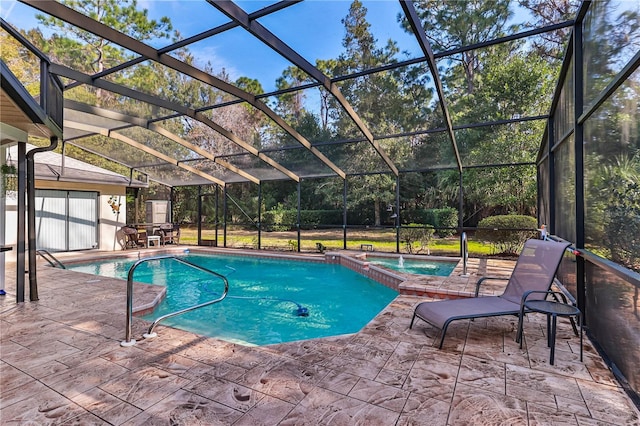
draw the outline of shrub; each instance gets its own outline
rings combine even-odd
[[[431,209],[416,210],[408,211],[406,215],[403,213],[402,218],[405,220],[430,225],[435,228],[457,228],[458,222],[458,211],[453,208],[433,208]],[[443,238],[455,234],[455,229],[436,229],[435,234],[439,237]]]
[[[637,272],[640,272],[640,184],[629,180],[618,179],[618,185],[609,192],[608,205],[604,208],[605,224],[604,243],[611,250],[611,260]]]
[[[537,236],[537,223],[536,218],[522,215],[499,215],[485,218],[478,223],[478,230],[476,234],[477,238],[492,245],[493,253],[508,254],[518,254],[527,239]]]
[[[433,226],[429,225],[424,225],[412,223],[404,227],[400,231],[400,236],[406,247],[409,253],[419,253],[426,249],[427,254],[430,254],[430,250],[429,245],[434,234]]]
[[[286,231],[290,230],[292,226],[296,223],[297,216],[297,212],[293,210],[278,210],[274,209],[274,210],[267,211],[262,214],[262,225],[267,229],[273,231]]]
[[[453,208],[443,208],[439,209],[430,209],[429,211],[433,218],[433,222],[426,222],[432,224],[436,228],[456,228],[458,225],[458,211]],[[456,230],[454,229],[438,229],[436,233],[438,236],[444,238],[455,234]]]

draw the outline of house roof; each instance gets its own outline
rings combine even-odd
[[[65,156],[63,161],[63,155],[50,151],[37,153],[34,157],[35,163],[35,175],[36,179],[53,181],[68,182],[79,182],[97,184],[119,185],[130,187],[147,187],[148,183],[129,178],[122,175],[100,167],[72,158]],[[15,165],[17,157],[17,146],[13,145],[7,151],[11,160],[9,162]],[[36,148],[34,145],[27,144],[27,152]]]

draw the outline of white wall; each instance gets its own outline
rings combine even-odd
[[[83,191],[94,191],[99,193],[98,199],[99,237],[98,250],[110,251],[122,249],[118,241],[117,231],[126,224],[126,214],[125,187],[110,185],[97,185],[69,182],[40,181],[36,180],[36,189],[49,189]],[[14,192],[6,198],[6,213],[2,224],[5,229],[5,244],[14,246],[14,250],[5,253],[7,262],[16,262],[15,246],[17,242],[17,198]],[[119,198],[121,204],[119,213],[114,213],[108,204],[108,200],[113,195]]]

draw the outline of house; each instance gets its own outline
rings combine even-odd
[[[119,250],[117,231],[127,222],[125,200],[127,187],[146,187],[147,183],[134,181],[114,172],[50,151],[36,153],[34,159],[35,185],[36,248],[51,251],[70,251],[91,249],[110,250]],[[5,245],[15,246],[17,242],[17,206],[16,175],[5,174],[3,181],[8,185],[4,202],[5,208]],[[16,171],[17,143],[7,147],[3,145],[5,171]],[[15,262],[15,257],[9,251],[7,260]],[[26,144],[27,153],[36,148],[30,144]]]

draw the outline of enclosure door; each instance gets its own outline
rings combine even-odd
[[[97,192],[46,190],[36,190],[35,204],[36,216],[36,248],[54,251],[65,251],[89,249],[97,247],[98,235]]]

